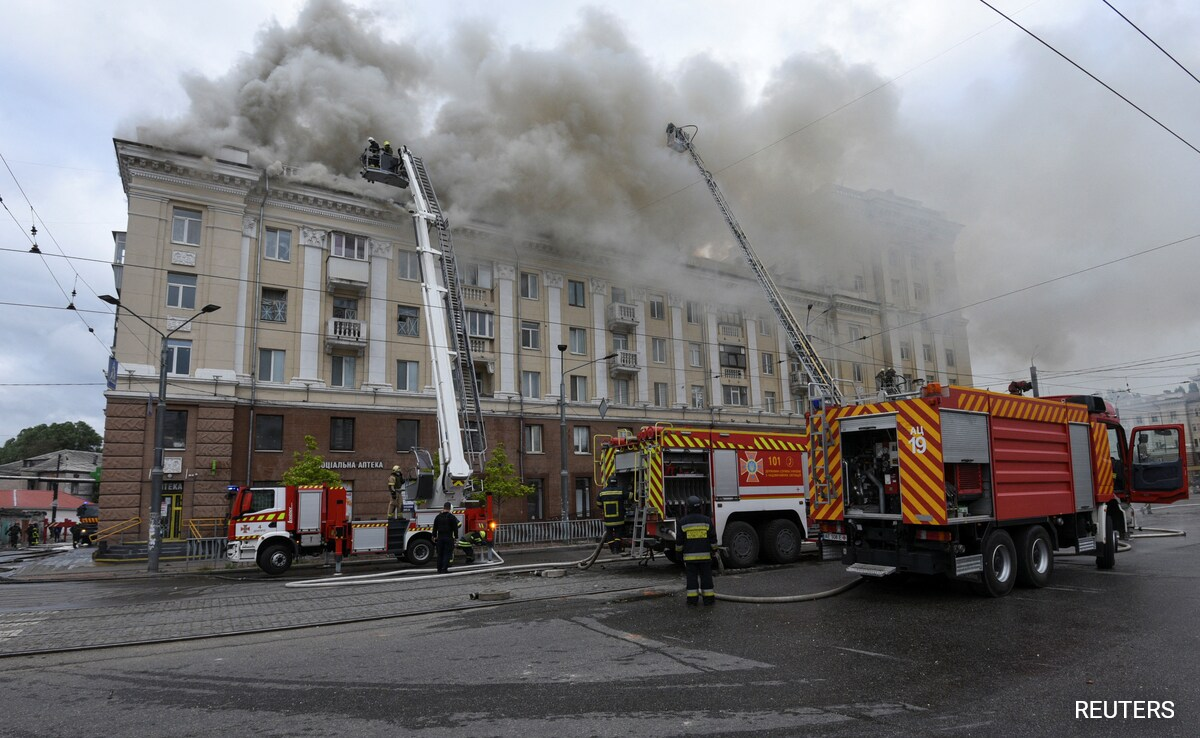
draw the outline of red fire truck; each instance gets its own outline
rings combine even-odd
[[[1095,552],[1099,568],[1114,567],[1118,538],[1128,534],[1127,512],[1131,503],[1168,503],[1188,497],[1183,450],[1185,429],[1178,424],[1134,428],[1129,442],[1112,406],[1097,396],[1037,398],[931,384],[916,396],[863,405],[830,405],[810,413],[811,468],[810,507],[827,558],[840,557],[853,573],[881,577],[897,572],[939,574],[974,580],[982,593],[1004,597],[1017,582],[1036,587],[1046,586],[1053,571],[1055,549]]]
[[[392,554],[417,566],[427,564],[435,553],[432,532],[433,518],[442,510],[411,510],[404,519],[376,519],[356,520],[352,518],[352,495],[342,487],[253,487],[240,489],[234,498],[229,529],[228,557],[235,562],[254,562],[267,574],[278,575],[288,570],[297,556],[330,553],[337,555]],[[490,536],[494,526],[490,496],[483,501],[467,500],[452,507],[452,511],[460,521],[460,534],[482,530]]]
[[[635,436],[601,437],[595,447],[598,479],[615,480],[633,502],[628,508],[627,541],[634,556],[658,552],[674,559],[674,520],[684,514],[688,496],[697,496],[704,505],[704,512],[712,517],[730,567],[752,566],[761,556],[774,563],[794,562],[808,533],[804,472],[808,442],[804,434],[740,429],[657,425],[644,428]]]

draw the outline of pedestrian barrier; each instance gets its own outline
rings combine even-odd
[[[603,534],[604,528],[602,519],[564,520],[501,524],[496,527],[495,544],[501,545],[560,542],[567,543],[598,540]]]

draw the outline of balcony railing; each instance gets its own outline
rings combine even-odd
[[[608,360],[609,376],[615,376],[625,374],[636,374],[639,370],[639,357],[637,351],[623,350],[618,350],[615,357]]]
[[[743,338],[743,330],[741,326],[737,325],[718,323],[717,328],[718,335],[723,338],[734,338],[738,339]]]
[[[464,302],[488,304],[492,303],[492,289],[469,285],[461,285],[461,291]]]
[[[363,348],[366,344],[368,331],[366,322],[362,321],[342,318],[330,318],[327,325],[326,341],[328,345],[343,347]]]
[[[736,380],[744,380],[746,376],[745,370],[738,368],[732,368],[726,367],[722,369],[722,378]]]
[[[615,330],[621,332],[629,331],[637,327],[639,323],[637,316],[637,311],[635,306],[623,303],[610,303],[606,309],[608,331]]]

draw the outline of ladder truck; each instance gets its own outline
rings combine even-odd
[[[460,285],[449,227],[422,161],[403,146],[395,153],[377,148],[373,142],[361,155],[361,176],[368,181],[411,189],[413,222],[421,270],[422,303],[429,342],[431,374],[437,403],[438,451],[437,465],[427,449],[413,448],[416,473],[403,487],[404,515],[401,519],[355,520],[352,514],[352,493],[340,487],[259,487],[238,489],[233,502],[228,535],[228,557],[235,562],[254,562],[267,574],[283,574],[299,555],[334,553],[340,568],[341,555],[392,554],[417,566],[428,563],[435,555],[431,524],[445,502],[450,504],[464,534],[480,530],[488,537],[494,528],[492,498],[469,499],[472,475],[481,471],[486,445],[476,376],[467,333]],[[438,248],[431,244],[430,229],[437,230]],[[418,510],[417,501],[427,504]]]

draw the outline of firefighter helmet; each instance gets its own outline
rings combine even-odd
[[[691,512],[699,511],[702,507],[702,503],[699,497],[693,495],[688,497],[686,501],[686,506],[688,511]]]

